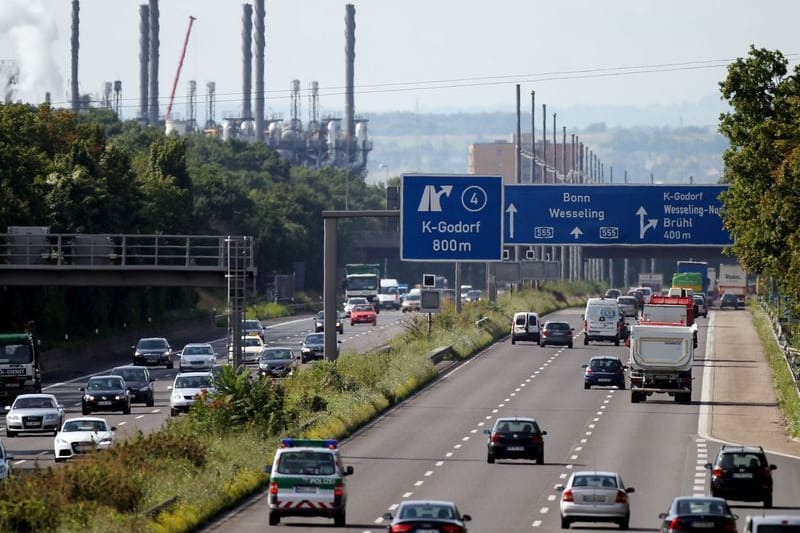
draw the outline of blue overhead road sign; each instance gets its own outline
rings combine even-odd
[[[722,226],[719,195],[728,186],[718,185],[506,185],[505,190],[505,222],[504,245],[568,245],[723,246],[732,245],[729,233]]]
[[[503,215],[503,189],[502,178],[468,175],[444,175],[440,176],[404,175],[401,182],[401,259],[407,261],[498,261],[502,259]]]

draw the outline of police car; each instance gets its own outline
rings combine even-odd
[[[269,525],[278,525],[282,517],[291,516],[317,516],[333,518],[335,527],[343,527],[346,522],[346,508],[347,494],[344,477],[353,474],[353,466],[343,467],[336,440],[330,439],[321,440],[285,438],[281,440],[280,448],[276,451],[272,466],[265,466],[265,472],[270,474],[268,487]]]

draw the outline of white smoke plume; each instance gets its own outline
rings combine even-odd
[[[4,35],[13,42],[16,54],[16,64],[19,70],[19,75],[16,80],[14,98],[25,102],[36,103],[44,101],[45,93],[49,91],[55,95],[63,94],[62,79],[59,66],[55,59],[53,52],[58,34],[52,15],[38,0],[0,0],[0,35]],[[8,79],[0,79],[0,87],[6,87]],[[0,78],[4,73],[0,72]]]

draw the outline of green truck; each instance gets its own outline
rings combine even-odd
[[[7,401],[4,405],[9,405],[19,394],[40,393],[42,385],[39,345],[33,321],[26,325],[26,332],[0,334],[0,397]]]

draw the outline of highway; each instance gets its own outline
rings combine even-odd
[[[117,429],[117,440],[140,431],[149,432],[159,429],[169,417],[169,392],[167,388],[173,381],[178,372],[176,357],[174,370],[161,367],[150,367],[151,375],[155,378],[156,394],[154,407],[147,407],[143,404],[132,404],[131,414],[97,412],[90,415],[104,418]],[[342,353],[352,350],[363,352],[385,344],[403,329],[410,317],[398,311],[382,311],[378,316],[378,326],[344,324],[344,334],[339,336],[341,341],[340,349]],[[0,419],[0,429],[4,434],[4,443],[9,454],[16,456],[12,468],[17,471],[34,468],[38,465],[44,467],[55,464],[53,458],[53,434],[23,434],[14,438],[8,438],[5,434],[5,411]],[[110,367],[87,369],[85,375],[45,385],[43,391],[54,395],[65,408],[65,419],[81,415],[81,394],[79,390],[91,375],[105,374],[115,366],[130,365],[131,355],[119,356]],[[315,330],[312,315],[267,321],[266,344],[291,346],[300,354],[300,344],[305,336]],[[227,363],[227,338],[199,339],[192,342],[211,342],[219,354],[218,362]],[[174,350],[183,348],[173,345]],[[301,366],[311,366],[312,362]]]
[[[644,403],[631,405],[629,391],[583,388],[581,365],[594,355],[611,354],[627,360],[625,346],[576,342],[575,348],[539,347],[532,343],[500,342],[476,357],[442,375],[440,379],[342,443],[343,463],[353,465],[356,473],[348,479],[347,528],[333,528],[331,520],[320,518],[284,518],[274,530],[318,531],[321,526],[334,531],[382,531],[386,526],[381,516],[404,499],[442,499],[455,501],[463,513],[471,514],[470,531],[515,532],[531,530],[560,531],[557,484],[565,481],[571,471],[600,469],[618,471],[627,485],[636,489],[631,496],[631,530],[658,531],[658,514],[665,511],[675,495],[708,494],[707,474],[703,464],[714,459],[720,444],[697,436],[704,367],[715,362],[706,360],[706,319],[701,319],[692,403],[680,406],[665,395],[653,395]],[[484,429],[490,427],[495,416],[533,416],[547,432],[543,466],[527,461],[502,461],[487,465]],[[776,465],[774,499],[775,511],[800,515],[800,460],[770,454],[770,461]],[[267,520],[267,502],[260,494],[205,530],[230,532],[263,531]],[[746,514],[761,514],[760,504],[734,504],[741,532]],[[553,315],[571,322],[580,340],[580,310],[570,309]],[[572,528],[588,531],[616,529],[614,525],[577,523]],[[758,443],[757,435],[749,443]]]

